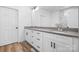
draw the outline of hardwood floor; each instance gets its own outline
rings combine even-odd
[[[31,52],[31,46],[30,46],[24,42],[20,42],[22,43],[14,43],[3,46],[0,46],[0,52]],[[25,44],[26,44],[26,45],[25,46]]]

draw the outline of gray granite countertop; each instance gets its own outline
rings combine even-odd
[[[57,29],[53,28],[49,28],[37,27],[25,27],[25,29],[28,29],[37,31],[49,33],[54,34],[66,36],[73,37],[79,37],[79,32],[66,31],[58,31]]]

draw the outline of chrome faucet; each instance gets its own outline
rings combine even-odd
[[[62,24],[56,24],[58,31],[69,31],[69,26],[65,26]]]

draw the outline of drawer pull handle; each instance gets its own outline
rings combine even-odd
[[[37,48],[40,48],[38,45]]]
[[[26,32],[26,35],[28,35],[28,32]]]
[[[51,43],[51,48],[52,46],[52,41]]]
[[[32,38],[34,37],[33,35]]]
[[[40,41],[40,39],[38,38],[36,39]]]
[[[39,34],[41,33],[36,33]]]
[[[34,43],[32,42],[31,42],[32,44]]]
[[[54,48],[56,48],[55,44],[56,45],[54,42]]]

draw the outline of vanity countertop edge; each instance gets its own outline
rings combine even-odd
[[[24,29],[26,29],[38,31],[48,33],[53,34],[66,36],[71,37],[78,37],[79,39],[79,32],[73,32],[65,31],[61,31],[55,30],[55,27],[54,29],[50,28],[40,27],[32,27],[28,26],[30,27],[25,26]]]

